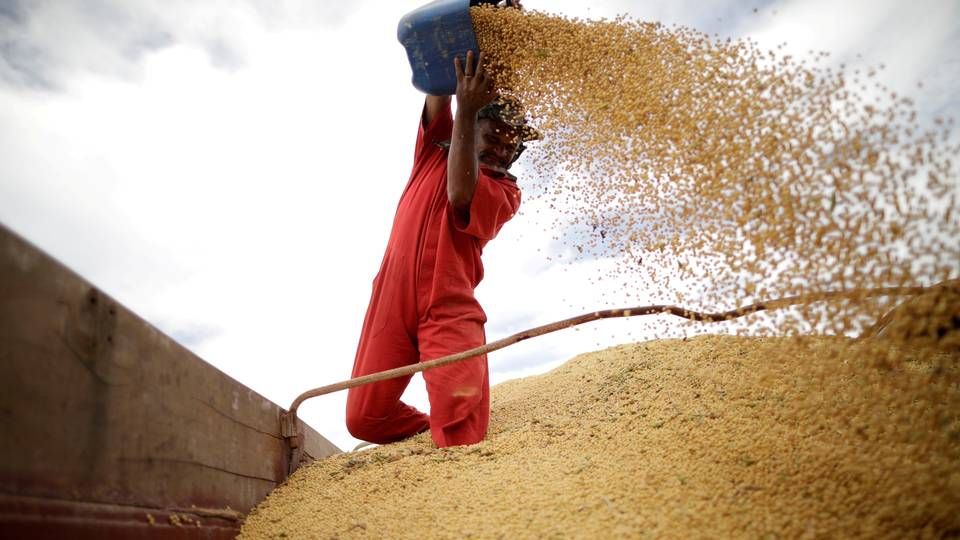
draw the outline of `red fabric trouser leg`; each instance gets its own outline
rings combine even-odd
[[[352,378],[419,362],[419,353],[407,329],[407,324],[416,320],[415,307],[411,313],[397,309],[403,307],[401,292],[387,288],[378,282],[375,287],[363,326],[355,360]],[[411,378],[406,376],[348,389],[346,419],[348,431],[356,438],[379,444],[394,442],[427,430],[429,426],[429,416],[404,403],[400,399]]]
[[[473,444],[481,441],[486,435],[489,419],[489,380],[486,354],[423,372],[431,407],[430,428],[434,443],[439,447]],[[476,319],[429,320],[421,324],[418,330],[420,361],[430,360],[483,345],[486,341],[482,322]]]

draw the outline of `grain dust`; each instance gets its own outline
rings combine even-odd
[[[720,311],[767,299],[829,290],[931,284],[957,277],[960,266],[960,220],[952,118],[922,119],[910,98],[896,95],[875,81],[876,71],[829,67],[829,53],[812,53],[803,58],[763,49],[748,39],[718,40],[689,28],[634,21],[625,17],[609,20],[583,20],[489,6],[471,9],[478,42],[496,76],[499,92],[518,98],[544,137],[523,157],[535,173],[524,186],[529,198],[545,199],[557,214],[551,260],[614,259],[615,270],[605,278],[619,284],[612,297],[596,300],[616,308],[639,296],[700,310]],[[750,319],[751,331],[764,334],[857,333],[901,299],[889,298],[884,301],[836,302]]]

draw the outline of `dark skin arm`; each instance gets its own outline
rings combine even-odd
[[[474,61],[473,51],[468,51],[464,65],[457,56],[454,60],[455,70],[457,78],[457,87],[456,91],[457,105],[448,160],[447,175],[447,192],[448,198],[458,217],[465,221],[469,221],[469,209],[476,187],[478,175],[477,139],[478,135],[477,122],[477,114],[480,109],[494,100],[493,79],[483,67],[483,52],[479,53]]]

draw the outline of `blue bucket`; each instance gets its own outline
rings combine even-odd
[[[463,58],[467,51],[479,52],[469,10],[471,4],[486,3],[467,0],[436,0],[404,15],[398,25],[398,39],[406,50],[413,73],[412,82],[417,89],[432,95],[451,95],[455,93],[456,85],[456,78],[453,60],[456,56]]]

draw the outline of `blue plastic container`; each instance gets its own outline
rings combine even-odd
[[[405,48],[409,59],[413,74],[413,85],[418,89],[430,95],[451,95],[455,93],[456,85],[456,78],[453,60],[456,56],[464,57],[469,50],[479,52],[469,10],[471,0],[437,0],[412,11],[401,18],[398,27],[398,39]]]

